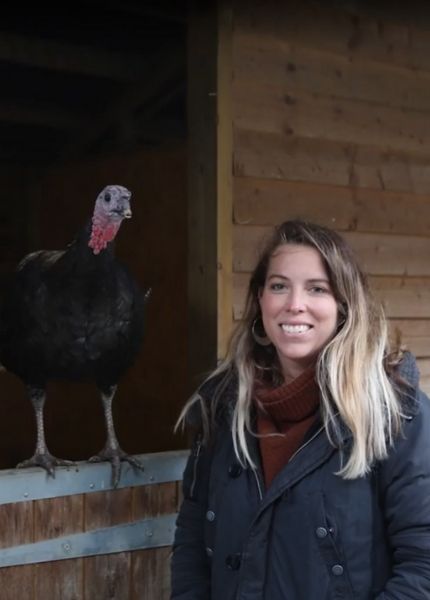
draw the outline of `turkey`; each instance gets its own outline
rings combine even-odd
[[[0,360],[3,366],[24,382],[34,409],[37,429],[37,439],[34,455],[16,467],[41,466],[53,477],[57,465],[71,465],[75,463],[54,457],[48,450],[44,430],[44,409],[47,382],[51,380],[94,381],[99,391],[103,405],[107,435],[106,444],[99,454],[89,459],[93,462],[108,461],[112,464],[112,482],[115,488],[120,480],[121,461],[127,461],[136,468],[142,468],[140,461],[122,451],[116,436],[112,413],[112,404],[119,380],[131,365],[139,352],[143,334],[143,308],[150,291],[144,294],[126,269],[115,259],[113,241],[123,220],[131,217],[130,191],[119,185],[109,185],[102,190],[96,200],[92,217],[65,250],[57,251],[40,250],[25,256],[18,266],[12,282],[3,299],[0,317]]]

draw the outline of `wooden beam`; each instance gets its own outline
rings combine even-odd
[[[143,57],[136,54],[106,50],[102,50],[93,46],[78,45],[3,32],[0,35],[0,61],[7,62],[56,71],[75,73],[121,81],[139,81],[148,76],[148,67],[147,62]]]
[[[230,2],[220,1],[218,12],[218,57],[217,80],[217,228],[217,293],[218,301],[217,350],[218,360],[225,357],[233,324],[232,276],[233,254],[232,242],[233,234],[233,176],[232,167],[233,145],[232,116],[232,78],[233,68],[232,59],[233,13]]]
[[[217,51],[217,18],[216,9],[212,6],[204,8],[195,1],[190,8],[188,35],[188,150],[189,154],[188,167],[188,287],[189,312],[189,352],[190,380],[192,387],[210,370],[216,366],[217,354],[217,201],[216,185],[217,179],[216,167],[217,73],[216,69]]]

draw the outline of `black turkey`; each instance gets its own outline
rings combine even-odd
[[[5,368],[16,375],[25,383],[35,412],[37,427],[37,441],[34,455],[17,467],[42,466],[53,477],[55,466],[74,464],[55,457],[48,451],[45,439],[43,414],[46,395],[46,385],[49,380],[93,380],[100,391],[106,423],[107,439],[105,448],[90,461],[110,461],[112,465],[112,483],[117,486],[120,475],[121,461],[125,460],[140,469],[140,463],[121,449],[116,436],[112,414],[112,403],[119,380],[135,360],[140,348],[143,334],[143,309],[148,292],[144,294],[124,266],[119,263],[114,254],[113,241],[123,220],[131,217],[130,201],[131,193],[124,186],[108,185],[97,197],[92,218],[65,250],[55,251],[41,250],[28,255],[19,264],[11,285],[4,297],[1,310],[0,333],[0,360]]]

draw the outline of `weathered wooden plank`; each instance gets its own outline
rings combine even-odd
[[[175,481],[154,486],[143,486],[135,489],[133,497],[133,519],[138,519],[152,517],[168,513],[173,513],[177,511],[177,485]]]
[[[387,150],[419,152],[430,142],[430,121],[428,112],[406,110],[338,98],[332,98],[291,89],[286,86],[275,84],[263,86],[255,81],[249,84],[234,85],[233,96],[233,117],[235,126],[244,129],[309,138],[320,138],[338,142],[374,146]]]
[[[129,597],[130,591],[130,583],[129,572],[131,561],[130,553],[120,553],[111,555],[91,557],[85,559],[84,588],[84,600],[103,600],[107,598],[118,600]],[[100,527],[130,522],[132,514],[132,488],[96,493],[86,496],[84,523],[84,530],[88,531]]]
[[[380,235],[368,233],[344,232],[343,236],[354,250],[363,269],[370,275],[413,276],[425,277],[430,276],[430,238],[394,235]],[[266,239],[270,234],[272,228],[267,227],[247,226],[235,225],[234,230],[234,270],[238,272],[247,272],[253,270],[258,253]]]
[[[304,37],[297,43],[290,43],[289,38],[281,39],[268,32],[244,32],[239,29],[235,31],[234,44],[234,80],[237,85],[258,81],[259,86],[271,85],[275,82],[279,82],[288,90],[299,90],[328,96],[374,103],[401,108],[428,111],[430,104],[430,75],[428,71],[419,71],[393,65],[360,60],[357,56],[353,60],[347,55],[305,46],[307,41]]]
[[[59,561],[34,565],[34,572],[35,600],[76,600],[82,597],[83,563],[83,559],[75,559],[77,560]]]
[[[330,141],[326,139],[307,139],[282,134],[242,130],[236,127],[234,131],[234,175],[331,184],[335,185],[382,189],[425,194],[430,192],[430,156],[425,154],[384,151],[378,148]]]
[[[217,243],[217,293],[218,297],[217,322],[217,357],[221,358],[226,354],[231,325],[231,308],[232,300],[231,296],[232,262],[232,159],[233,147],[232,124],[232,84],[232,8],[230,2],[220,2],[218,9],[218,39],[217,78]]]
[[[129,553],[123,553],[86,558],[85,563],[84,600],[106,600],[107,597],[111,600],[124,600],[124,598],[129,598],[130,590],[130,566],[131,558]]]
[[[162,600],[168,600],[170,591],[170,548],[161,548],[134,552],[131,559],[132,586],[131,595],[132,600],[146,599],[151,600],[156,597]],[[153,517],[161,514],[178,512],[178,485],[175,481],[154,486],[139,487],[134,490],[133,507],[133,519]]]
[[[34,534],[33,525],[34,517],[32,501],[18,504],[8,504],[0,506],[0,529],[2,532],[0,544],[1,547],[8,547],[32,542]],[[0,569],[0,584],[1,596],[3,600],[15,600],[18,598],[23,598],[23,589],[27,595],[25,595],[26,600],[34,600],[33,571],[33,566],[25,566],[23,567],[12,567]]]
[[[162,548],[151,551],[144,551],[133,554],[132,561],[133,585],[133,600],[139,600],[143,598],[150,600],[156,595],[162,600],[168,600],[170,593],[170,548]],[[134,507],[136,517],[155,516],[159,514],[176,512],[178,508],[178,483],[174,482],[152,487],[154,489],[144,488],[135,489],[135,500]]]
[[[131,573],[133,583],[132,600],[152,600],[156,598],[159,600],[169,600],[170,594],[170,563],[171,547],[165,547],[136,552],[133,554],[132,569]]]
[[[376,297],[380,299],[384,305],[387,316],[391,318],[397,318],[430,319],[430,278],[410,277],[370,277],[369,280]]]
[[[340,230],[354,230],[366,232],[397,233],[415,235],[430,235],[430,203],[427,195],[422,195],[310,183],[240,177],[234,179],[234,219],[237,224],[258,225],[276,225],[287,219],[299,218],[311,221]]]
[[[217,120],[217,31],[218,25],[216,3],[211,3],[207,10],[192,10],[188,23],[188,135],[187,141],[189,158],[188,163],[188,231],[193,233],[188,236],[188,257],[189,365],[192,378],[201,378],[203,373],[215,366],[217,359],[217,336],[218,332],[217,309],[218,296],[217,291],[218,276],[217,267],[217,225],[218,221],[216,124]],[[202,331],[206,342],[202,343]]]
[[[128,522],[131,520],[132,510],[132,498],[133,488],[119,489],[93,493],[85,496],[85,501],[84,530],[87,531],[98,528]]]
[[[395,346],[401,345],[412,352],[418,357],[430,357],[430,319],[426,320],[418,319],[389,319],[390,338]]]
[[[380,299],[384,306],[388,318],[395,319],[420,319],[417,324],[410,325],[411,329],[407,335],[404,330],[409,322],[396,321],[393,326],[399,328],[402,334],[401,343],[410,343],[413,339],[414,351],[419,351],[421,355],[424,348],[428,346],[427,351],[430,355],[430,279],[370,277],[370,282],[376,297]],[[233,280],[233,311],[235,320],[242,318],[250,273],[235,273]],[[422,326],[426,323],[425,319],[429,319],[427,328]],[[422,340],[416,341],[419,336]],[[423,333],[420,334],[420,328]]]
[[[34,541],[42,540],[61,536],[80,531],[83,518],[83,505],[84,501],[82,495],[75,495],[58,498],[46,499],[34,502]],[[83,560],[59,561],[34,565],[34,576],[35,600],[57,599],[64,600],[75,600],[81,595],[83,579]]]
[[[352,58],[356,58],[414,69],[430,70],[430,44],[425,27],[421,29],[417,18],[413,25],[393,19],[386,10],[383,14],[384,20],[365,15],[365,9],[359,13],[357,4],[352,15],[350,11],[316,2],[285,2],[273,0],[269,2],[238,2],[235,13],[235,29],[248,34],[257,33],[267,33],[281,40],[287,40],[291,43],[305,45],[309,47],[322,49]],[[413,22],[413,15],[410,11],[409,16]]]

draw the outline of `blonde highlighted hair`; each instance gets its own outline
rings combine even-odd
[[[237,395],[232,414],[231,429],[235,453],[242,464],[254,467],[247,442],[248,434],[253,433],[251,425],[253,400],[252,396],[255,378],[263,376],[279,377],[279,364],[274,346],[261,346],[254,339],[252,327],[260,316],[259,293],[264,286],[270,259],[277,248],[285,244],[299,244],[315,248],[320,254],[326,267],[332,289],[339,308],[339,324],[337,332],[321,352],[317,360],[316,373],[321,395],[321,414],[327,434],[334,445],[338,444],[336,425],[338,418],[352,431],[352,449],[338,474],[349,480],[367,474],[375,461],[386,458],[389,448],[400,429],[401,415],[400,401],[387,372],[388,341],[386,320],[381,305],[373,298],[367,281],[350,247],[342,237],[332,230],[305,221],[296,220],[285,222],[276,228],[261,254],[250,280],[243,319],[233,333],[226,358],[207,380],[220,381],[208,403],[198,392],[188,401],[179,418],[178,424],[184,421],[191,407],[200,402],[205,440],[209,439],[226,382],[233,377],[237,379]]]

